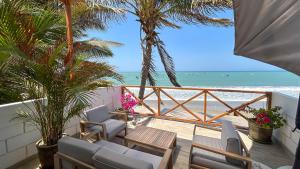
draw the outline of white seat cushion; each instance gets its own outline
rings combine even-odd
[[[136,159],[144,161],[149,162],[152,164],[153,168],[154,169],[158,169],[160,163],[162,159],[162,157],[157,156],[150,154],[135,150],[131,149],[130,149],[125,153],[125,157],[126,156]]]
[[[192,164],[197,164],[195,165],[203,166],[208,168],[219,169],[237,169],[242,168],[231,164],[226,161],[225,156],[211,152],[207,151],[197,148],[193,148],[192,152],[192,156],[191,160]],[[223,150],[222,146],[221,141],[220,139],[203,136],[199,135],[195,135],[193,138],[193,142],[196,143],[210,147],[215,148],[222,150]]]
[[[96,153],[93,157],[93,163],[96,168],[110,169],[153,169],[153,167],[150,161],[145,161],[135,158],[130,157],[123,154],[115,153],[117,152],[112,151],[105,147],[104,147],[97,151]]]
[[[103,125],[104,123],[107,129],[107,135],[108,139],[112,139],[114,137],[123,130],[125,129],[126,125],[124,121],[120,120],[113,119],[109,119],[105,121],[104,120]],[[88,130],[95,131],[103,132],[103,130],[101,126],[97,125],[93,126],[89,128],[88,129]]]
[[[230,121],[223,121],[222,128],[221,139],[222,145],[224,150],[228,152],[240,155],[243,155],[241,143],[240,139],[237,132]],[[244,165],[243,162],[243,161],[228,157],[226,157],[226,160],[230,163],[237,165]]]
[[[111,142],[103,140],[101,140],[94,143],[101,146],[101,148],[104,147],[108,149],[117,153],[123,154],[127,152],[129,149],[128,147],[121,145]]]

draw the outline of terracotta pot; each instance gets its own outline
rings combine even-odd
[[[272,129],[268,128],[265,128],[258,126],[255,122],[249,121],[249,138],[253,140],[254,141],[265,144],[271,144],[272,142],[272,137],[273,129],[271,128]]]
[[[40,168],[43,169],[54,169],[54,156],[55,154],[58,150],[57,144],[49,146],[43,145],[41,145],[42,140],[40,140],[36,143],[36,147],[38,151],[38,155],[40,163]]]

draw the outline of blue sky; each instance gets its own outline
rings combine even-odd
[[[167,50],[174,60],[177,71],[265,71],[282,70],[273,66],[265,64],[261,62],[238,56],[233,55],[234,41],[234,27],[224,28],[220,27],[197,25],[189,25],[179,24],[183,27],[177,30],[175,29],[162,29],[158,31],[162,40],[165,42]],[[102,32],[98,32],[94,30],[89,30],[88,34],[90,38],[96,38],[120,42],[124,44],[123,46],[113,48],[114,57],[107,60],[108,62],[116,67],[118,71],[140,71],[142,62],[141,51],[139,41],[139,25],[135,17],[129,14],[127,20],[121,23],[115,23],[111,24],[107,31]],[[154,51],[154,59],[158,71],[164,70],[157,53]],[[218,16],[233,18],[231,10]]]

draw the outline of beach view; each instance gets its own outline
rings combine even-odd
[[[212,88],[226,88],[251,90],[268,91],[276,91],[295,97],[299,97],[300,85],[300,79],[297,75],[284,71],[233,71],[219,71],[215,72],[209,71],[180,71],[176,73],[179,82],[182,86],[189,87]],[[124,84],[131,85],[139,85],[140,79],[140,72],[120,72],[124,77]],[[164,72],[158,72],[157,77],[157,86],[172,86]],[[177,98],[182,96],[180,93]],[[232,99],[238,99],[233,97],[232,95]]]
[[[122,0],[0,0],[0,169],[300,169],[300,1],[294,0]]]

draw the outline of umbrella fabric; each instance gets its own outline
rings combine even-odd
[[[235,28],[235,47],[234,52],[236,55],[240,55],[274,65],[294,73],[300,76],[300,4],[300,0],[234,0]]]
[[[295,118],[296,129],[300,129],[300,99],[299,100],[298,98],[298,104],[297,111],[296,120]],[[300,97],[300,96],[299,94],[299,99]]]
[[[300,76],[300,4],[300,0],[234,0],[235,30],[235,45],[234,54],[243,56],[257,60],[274,65],[294,73]],[[293,169],[300,169],[300,144],[298,143]],[[296,128],[300,129],[300,100],[299,98],[296,120]]]
[[[300,159],[299,161],[300,157],[300,141],[299,139],[298,146],[296,152],[295,160],[294,164],[293,169],[299,169],[300,167]],[[300,94],[299,97],[297,110],[296,121],[295,120],[296,128],[296,129],[300,129]]]

